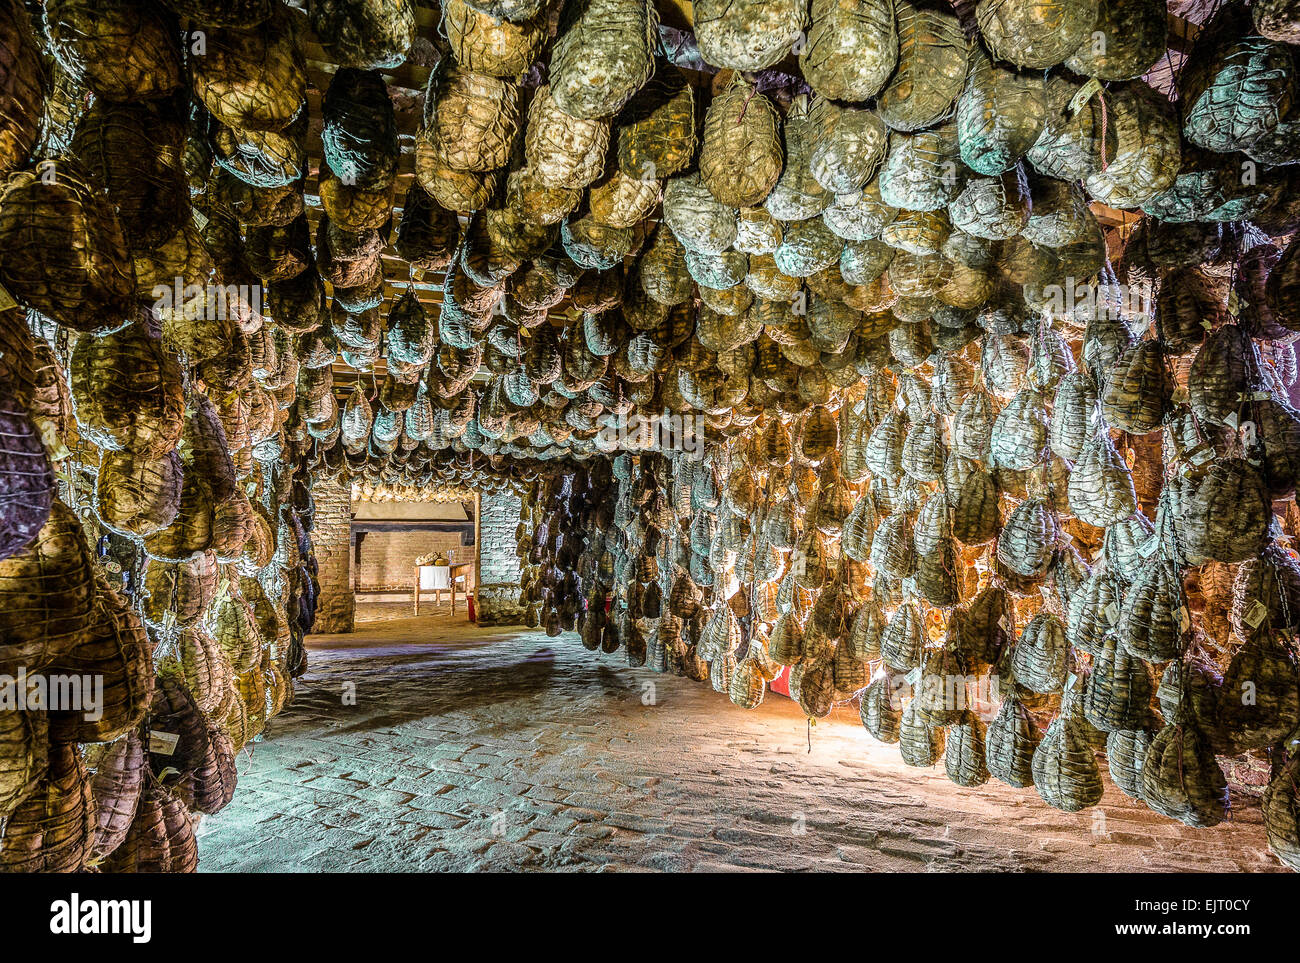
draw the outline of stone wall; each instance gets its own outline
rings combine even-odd
[[[507,493],[485,493],[480,500],[480,582],[476,591],[476,609],[478,622],[485,625],[516,624],[521,623],[522,609],[518,603],[521,573],[517,551],[516,530],[521,517],[521,504],[518,495]]]
[[[477,623],[484,626],[505,625],[523,625],[524,608],[519,604],[519,585],[497,584],[480,586],[475,592],[476,618]]]
[[[351,520],[351,488],[336,481],[315,483],[312,490],[316,510],[312,538],[319,569],[318,578],[321,590],[313,633],[346,633],[354,630],[355,605],[351,582],[351,561],[353,549],[350,536]]]
[[[410,591],[413,582],[415,562],[418,557],[438,551],[456,550],[456,561],[473,561],[473,547],[462,547],[462,535],[454,532],[372,532],[365,533],[360,546],[360,562],[354,575],[356,590],[362,592],[387,591]]]

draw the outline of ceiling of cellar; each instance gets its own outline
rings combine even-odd
[[[402,200],[414,176],[414,142],[424,112],[426,87],[433,68],[444,54],[439,49],[442,13],[437,3],[414,2],[417,38],[405,63],[381,71],[393,102],[401,150],[395,195],[394,224],[401,218]],[[320,216],[319,177],[324,162],[321,147],[321,110],[323,95],[338,67],[312,32],[308,21],[305,0],[289,3],[302,36],[309,81],[307,99],[310,118],[308,133],[308,172],[303,191],[314,238]],[[1170,0],[1168,7],[1168,54],[1142,78],[1166,95],[1174,96],[1178,72],[1199,31],[1199,24],[1215,7],[1213,0]],[[382,255],[386,280],[385,305],[390,305],[410,286],[428,309],[436,312],[442,303],[442,272],[416,272],[389,247]],[[1122,239],[1141,215],[1094,201],[1090,204],[1099,222],[1109,230],[1108,244],[1114,255],[1122,245]],[[689,0],[655,0],[661,25],[673,31],[694,31],[694,10]],[[342,361],[335,364],[335,378],[341,400],[357,381],[380,381],[386,372],[385,360],[380,357],[371,372],[360,374]],[[733,71],[704,66],[707,71],[684,70],[690,82],[700,88],[717,89]],[[798,75],[798,58],[791,53],[775,69]],[[952,7],[962,18],[973,18],[974,2],[962,0]],[[555,323],[571,323],[574,318],[566,299],[555,310],[564,316]],[[551,16],[552,36],[556,30],[561,5],[556,5]],[[484,382],[488,375],[482,371],[475,380]]]

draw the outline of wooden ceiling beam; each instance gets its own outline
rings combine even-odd
[[[1198,25],[1177,14],[1170,12],[1167,16],[1168,29],[1167,40],[1167,45],[1169,49],[1175,50],[1185,55],[1189,54],[1201,29]]]

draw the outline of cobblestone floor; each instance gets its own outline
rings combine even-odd
[[[311,670],[298,684],[297,698],[251,755],[240,755],[240,787],[230,808],[200,825],[202,871],[648,870],[778,869],[845,870],[1265,871],[1281,869],[1266,847],[1258,810],[1243,796],[1232,824],[1200,832],[1163,819],[1109,787],[1102,807],[1074,815],[1052,810],[1033,792],[994,784],[967,791],[951,785],[941,770],[914,770],[867,735],[847,706],[809,732],[794,702],[771,694],[760,708],[746,713],[702,684],[620,665],[621,655],[597,657],[570,635],[552,639],[534,631],[481,629],[440,615],[360,623],[358,634],[311,638]]]
[[[410,600],[384,600],[382,601],[357,601],[355,608],[355,620],[357,624],[389,621],[410,618],[414,609]],[[450,601],[443,601],[440,605],[436,605],[431,598],[422,602],[422,614],[450,617]],[[457,620],[464,621],[464,607],[458,609]],[[367,624],[362,631],[375,627]]]

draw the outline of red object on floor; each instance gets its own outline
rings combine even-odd
[[[772,691],[780,694],[789,697],[789,671],[788,667],[782,667],[778,675],[769,684]]]
[[[466,599],[468,621],[472,622],[476,622],[475,594],[467,594]]]

